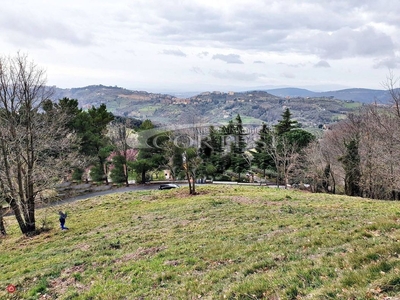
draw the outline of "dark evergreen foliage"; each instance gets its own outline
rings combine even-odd
[[[111,178],[113,183],[125,183],[126,181],[125,169],[124,167],[126,163],[126,158],[122,155],[117,155],[112,158],[113,168],[111,169],[110,176]]]
[[[357,138],[353,138],[347,143],[345,143],[346,149],[346,154],[339,159],[342,163],[345,171],[345,191],[346,195],[353,196],[361,196],[362,194],[360,187],[361,170],[360,169],[360,157],[358,149],[359,149],[359,142]]]
[[[289,109],[290,108],[286,108],[282,115],[281,114],[282,118],[275,127],[275,131],[278,136],[280,136],[290,131],[295,128],[298,128],[298,122],[294,120],[291,119],[292,114],[291,113]]]
[[[263,123],[260,131],[259,132],[259,138],[256,142],[255,148],[252,152],[254,158],[254,162],[257,167],[263,170],[263,177],[266,177],[266,169],[275,169],[274,160],[271,154],[272,145],[273,133],[267,125]]]

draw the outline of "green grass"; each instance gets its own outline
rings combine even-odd
[[[151,105],[144,107],[143,107],[138,110],[142,113],[153,114],[155,110],[157,110],[159,108],[163,107],[163,106],[159,104],[160,105]]]
[[[244,126],[245,125],[249,124],[252,125],[257,124],[261,126],[263,122],[263,121],[257,118],[252,117],[248,116],[241,116],[241,118]]]
[[[350,109],[354,109],[358,108],[362,106],[362,103],[358,102],[344,102],[344,107]]]
[[[38,225],[45,217],[51,230],[30,238],[21,236],[13,218],[6,216],[5,221],[9,235],[0,240],[0,299],[7,299],[7,284],[17,285],[16,299],[253,299],[381,299],[400,294],[400,203],[272,189],[263,187],[227,186],[198,186],[198,196],[189,196],[186,188],[164,191],[131,192],[82,200],[60,207],[69,213],[67,224],[69,231],[59,231],[57,216],[58,207],[38,210]]]

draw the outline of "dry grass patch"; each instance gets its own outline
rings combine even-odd
[[[72,288],[78,292],[82,293],[90,288],[79,282],[82,277],[81,273],[82,274],[86,269],[84,265],[75,266],[64,269],[61,273],[59,277],[51,280],[49,280],[48,292],[44,295],[49,295],[52,299],[60,297],[66,294],[68,289]]]
[[[133,260],[135,261],[141,259],[145,258],[149,258],[162,251],[166,249],[166,247],[154,247],[144,248],[140,247],[140,248],[135,251],[137,252],[132,253],[128,253],[119,259],[116,260],[116,263],[124,263]]]

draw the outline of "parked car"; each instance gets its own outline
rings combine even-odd
[[[179,188],[179,185],[175,184],[162,184],[159,186],[159,190],[169,189],[178,188]]]

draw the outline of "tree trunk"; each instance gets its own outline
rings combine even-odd
[[[141,181],[143,185],[144,184],[146,183],[146,171],[142,171],[141,177],[142,177]]]
[[[186,171],[186,175],[189,186],[189,194],[191,195],[193,194],[192,185],[191,179],[190,175],[188,171]]]
[[[192,186],[192,190],[191,194],[194,195],[196,194],[195,187],[196,179],[194,175],[192,177],[193,182]]]
[[[123,165],[125,180],[125,184],[128,188],[129,184],[128,177],[128,168],[126,163],[124,164]],[[125,159],[126,161],[126,158]]]
[[[336,183],[335,178],[333,173],[331,171],[332,185],[332,194],[335,194],[336,192]]]
[[[36,231],[35,222],[36,224],[35,217],[35,207],[34,198],[33,196],[28,199],[28,219],[25,220],[28,229],[28,233],[34,232]]]
[[[34,219],[33,218],[33,222],[26,222],[23,217],[23,212],[21,212],[21,208],[18,205],[15,199],[12,199],[8,198],[10,199],[6,199],[6,201],[10,206],[14,213],[17,221],[22,233],[26,235],[29,235],[35,232],[36,230]]]
[[[0,236],[5,236],[6,234],[6,232],[3,220],[3,216],[5,213],[6,209],[2,207],[0,207]]]
[[[106,163],[102,163],[103,165],[103,170],[105,182],[106,186],[107,185],[109,184],[108,177],[108,171],[107,164]]]

